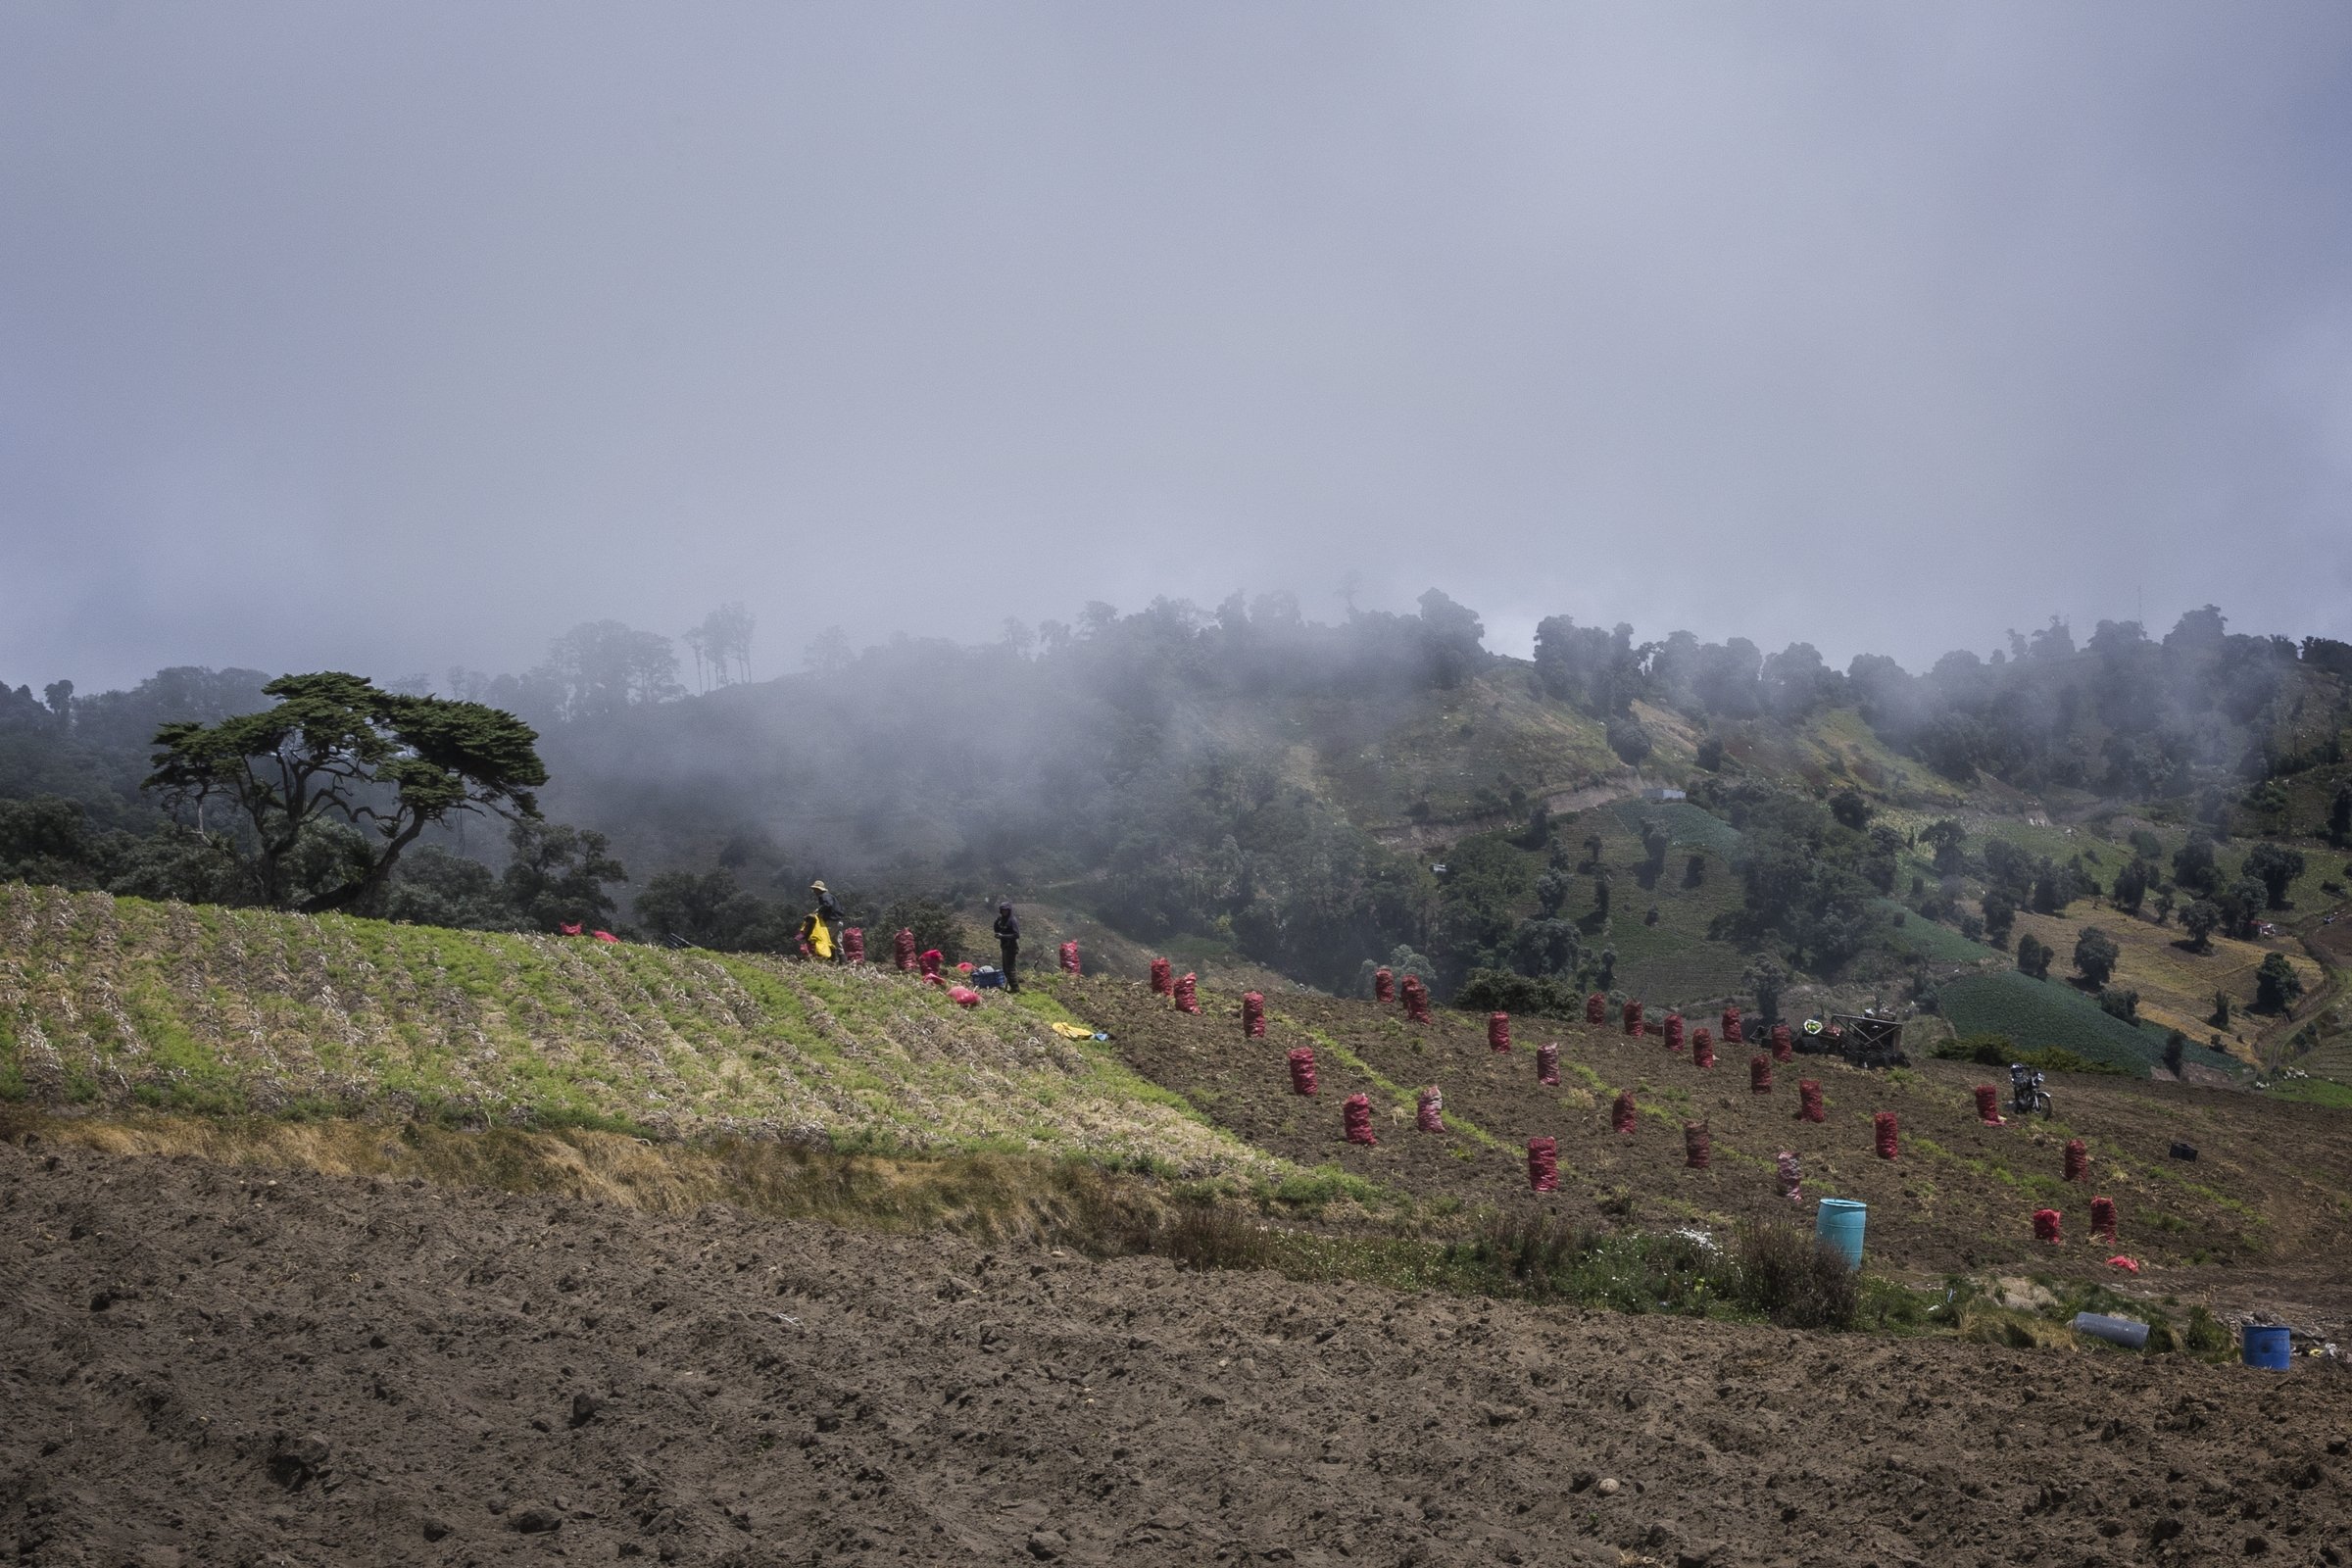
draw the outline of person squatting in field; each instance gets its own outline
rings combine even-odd
[[[1000,945],[1001,962],[1006,990],[1015,992],[1019,990],[1016,967],[1020,931],[1020,926],[1009,902],[1002,902],[993,928]]]

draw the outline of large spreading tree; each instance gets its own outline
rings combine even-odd
[[[533,730],[514,715],[482,704],[388,692],[358,675],[329,671],[280,677],[263,688],[275,707],[207,724],[191,721],[165,724],[154,735],[153,773],[145,782],[174,812],[220,799],[231,804],[249,829],[249,869],[259,898],[271,905],[314,912],[366,906],[383,889],[400,855],[429,826],[460,812],[491,812],[511,818],[537,818],[535,789],[548,779]],[[341,828],[356,836],[360,848],[321,888],[297,875],[297,853],[307,842]]]

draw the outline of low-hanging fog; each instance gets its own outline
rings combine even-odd
[[[0,29],[0,679],[126,685],[161,665],[522,670],[574,622],[610,617],[675,636],[726,601],[757,618],[754,675],[789,673],[825,626],[862,647],[901,631],[975,640],[1082,606],[1288,587],[1318,620],[1357,606],[1401,610],[1434,581],[1485,614],[1491,647],[1523,654],[1541,615],[1816,645],[1834,665],[1875,651],[1913,667],[2066,612],[2080,628],[2221,601],[2245,630],[2352,632],[2352,294],[2344,183],[2352,131],[2352,14],[2328,5],[1848,7],[310,6],[14,7]]]

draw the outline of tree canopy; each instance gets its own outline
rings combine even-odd
[[[329,671],[280,677],[262,688],[276,706],[210,723],[183,721],[163,724],[154,734],[153,771],[145,781],[175,813],[222,798],[242,816],[246,869],[262,902],[311,912],[363,906],[382,889],[402,852],[428,826],[460,812],[491,811],[510,817],[537,817],[535,789],[548,779],[530,727],[510,713],[475,703],[389,692],[359,675]],[[305,894],[293,875],[298,852],[331,825],[350,830],[357,844],[325,886]]]

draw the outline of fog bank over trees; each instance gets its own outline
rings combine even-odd
[[[2187,813],[2255,808],[2298,773],[2341,762],[2352,647],[2326,639],[2233,634],[2213,606],[2186,612],[2159,638],[2131,623],[2100,622],[2084,639],[2057,620],[1984,656],[1955,651],[1917,673],[1873,654],[1835,670],[1804,641],[1766,654],[1751,643],[1544,618],[1530,662],[1489,653],[1478,612],[1432,588],[1412,614],[1371,611],[1318,622],[1286,594],[1234,595],[1211,610],[1165,599],[1129,613],[1093,602],[1068,622],[1009,623],[986,645],[900,636],[860,649],[837,629],[808,641],[793,675],[743,680],[757,623],[731,606],[678,640],[605,620],[574,626],[532,670],[494,675],[461,669],[386,683],[510,710],[535,728],[551,779],[541,796],[574,858],[631,878],[638,916],[710,940],[783,941],[777,913],[813,873],[856,887],[868,902],[1029,892],[1089,909],[1144,942],[1195,932],[1325,986],[1348,985],[1367,957],[1415,949],[1450,983],[1482,965],[1565,973],[1594,958],[1560,922],[1506,913],[1540,889],[1507,854],[1490,867],[1469,852],[1446,882],[1411,845],[1507,830],[1533,851],[1548,842],[1543,801],[1589,787],[1623,794],[1640,777],[1683,783],[1762,846],[1743,862],[1754,896],[1726,937],[1832,969],[1870,945],[1861,904],[1892,887],[1866,816],[1741,764],[1740,756],[1834,710],[1850,708],[1892,753],[1947,780],[2180,804]],[[80,696],[63,681],[0,691],[0,796],[80,801],[89,832],[123,836],[90,857],[86,885],[159,886],[139,851],[159,816],[137,787],[158,726],[263,707],[261,672],[178,668],[125,691]],[[505,908],[488,885],[512,853],[499,832],[432,835],[409,906],[472,909],[460,923],[496,923]],[[1442,776],[1461,759],[1493,755],[1503,771],[1388,806],[1352,780]],[[1531,752],[1491,752],[1496,724],[1529,729]]]

